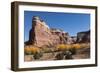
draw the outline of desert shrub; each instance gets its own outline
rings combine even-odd
[[[73,59],[72,56],[72,52],[70,51],[66,51],[65,54],[65,59]]]
[[[84,43],[82,44],[72,44],[72,47],[73,48],[69,49],[72,53],[73,55],[76,54],[77,50],[86,48],[90,48],[90,44]]]
[[[72,59],[72,52],[69,50],[65,51],[63,51],[62,54],[64,55],[64,59]]]
[[[69,50],[72,54],[72,55],[76,54],[78,48],[79,50],[81,47],[81,45],[79,44],[72,44],[70,49]]]
[[[64,51],[62,51],[63,56],[64,55],[69,55],[67,54],[72,55],[72,53],[68,50]]]
[[[75,55],[77,51],[75,48],[72,48],[68,50],[73,54],[71,55]]]
[[[68,59],[72,59],[72,53],[71,52],[67,50],[68,51],[63,51],[57,54],[56,53],[55,59],[56,57],[56,60]]]
[[[33,46],[26,46],[24,49],[25,54],[30,54],[28,55],[32,54],[35,54],[36,52],[40,52],[40,48]]]
[[[73,55],[65,55],[65,59],[73,59],[72,56]]]
[[[81,48],[90,48],[90,44],[88,43],[82,43],[81,46]]]
[[[41,59],[39,58],[43,56],[43,52],[37,52],[33,55],[34,59]]]
[[[62,53],[59,53],[55,56],[56,60],[62,60],[64,56]]]
[[[53,52],[54,50],[54,48],[44,47],[42,47],[42,50],[44,53],[49,52]]]
[[[59,51],[66,51],[66,50],[71,52],[73,54],[71,55],[76,54],[76,50],[81,48],[81,45],[79,44],[60,44],[58,45],[57,46],[57,47]]]
[[[40,52],[40,48],[36,47],[32,47],[31,50],[33,55],[34,54]]]
[[[59,46],[58,44],[56,48],[60,51],[64,51],[70,49],[72,47],[69,45],[63,44],[59,44]]]
[[[80,49],[81,47],[81,45],[79,44],[72,44],[72,48],[76,49]]]
[[[27,47],[24,48],[24,51],[26,55],[28,55],[32,54],[31,48],[27,46]]]

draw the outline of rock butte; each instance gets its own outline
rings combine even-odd
[[[32,27],[29,32],[29,40],[25,42],[25,45],[34,45],[39,47],[48,46],[46,47],[51,47],[55,45],[62,44],[70,44],[74,43],[79,42],[79,43],[84,41],[84,43],[86,39],[87,41],[85,42],[91,42],[89,41],[90,37],[90,32],[86,31],[87,32],[82,32],[78,33],[77,37],[72,37],[67,33],[69,32],[65,32],[59,29],[51,28],[46,24],[44,20],[41,19],[37,16],[33,16],[32,23]]]

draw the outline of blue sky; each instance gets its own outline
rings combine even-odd
[[[24,11],[24,41],[27,41],[29,38],[29,30],[31,29],[32,21],[32,17],[34,16],[38,16],[45,21],[50,28],[56,28],[64,30],[64,31],[69,33],[69,35],[74,36],[78,35],[77,34],[77,32],[86,31],[90,29],[90,14],[86,14],[74,13],[65,13],[51,12],[46,12],[32,11]]]

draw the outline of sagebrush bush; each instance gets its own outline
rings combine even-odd
[[[37,52],[33,55],[34,59],[41,59],[39,58],[43,56],[43,53],[41,52]]]
[[[75,55],[77,51],[76,50],[75,48],[72,48],[68,50],[73,54],[71,55]]]
[[[64,54],[60,53],[58,53],[58,55],[57,53],[55,57],[56,59],[57,60],[62,60],[64,58]]]

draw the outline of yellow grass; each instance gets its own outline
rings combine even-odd
[[[25,50],[25,53],[32,53],[33,54],[40,51],[40,48],[33,46],[26,46],[24,50]]]
[[[64,50],[75,49],[76,49],[89,48],[90,48],[90,44],[60,44],[56,46],[57,50],[62,50],[60,51]]]
[[[69,45],[64,44],[60,44],[55,47],[59,50],[66,50],[71,48],[71,46]]]
[[[81,44],[72,44],[72,48],[76,49],[80,49],[81,48]]]
[[[51,48],[39,48],[35,46],[25,46],[24,51],[25,49],[25,54],[33,54],[38,53],[42,51],[47,52],[52,52],[52,50],[57,50],[55,51],[59,50],[57,51],[63,51],[73,49],[77,49],[90,48],[90,44],[89,43],[85,43],[81,44],[77,43],[78,44],[60,44],[55,47],[55,49]]]

